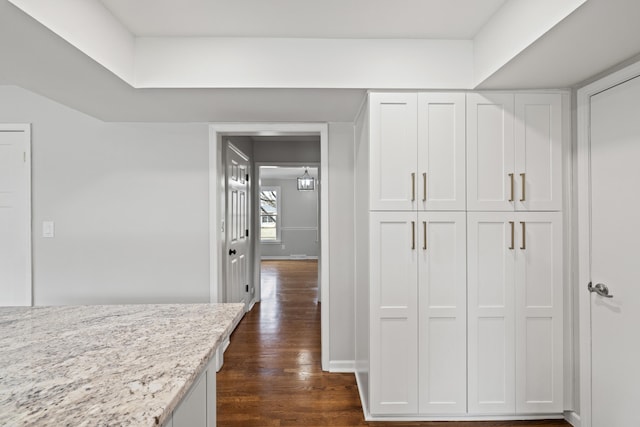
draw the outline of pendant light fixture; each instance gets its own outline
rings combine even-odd
[[[315,182],[314,178],[310,176],[308,172],[308,168],[305,168],[305,172],[302,176],[297,178],[297,189],[300,191],[313,191],[315,187]]]

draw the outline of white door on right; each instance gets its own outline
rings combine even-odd
[[[640,180],[640,169],[637,164],[640,156],[640,77],[631,80],[591,97],[591,277],[593,289],[591,296],[592,372],[592,427],[621,427],[640,426],[640,364],[640,271],[638,267],[640,234],[640,197],[638,191]],[[580,292],[587,292],[582,286],[587,284],[581,284]]]

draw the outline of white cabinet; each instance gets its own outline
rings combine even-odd
[[[563,409],[563,278],[562,212],[527,212],[515,214],[516,229],[520,229],[520,240],[516,255],[515,283],[516,287],[515,301],[516,313],[515,357],[516,361],[516,413],[560,413]]]
[[[356,230],[356,300],[370,302],[356,304],[356,375],[366,411],[373,417],[403,416],[420,418],[495,417],[562,413],[563,403],[562,137],[562,95],[526,93],[371,93],[366,111],[358,120],[356,192],[362,196],[356,203],[359,221]]]
[[[418,261],[419,328],[418,343],[419,364],[418,368],[419,382],[419,414],[464,414],[466,410],[466,272],[466,212],[420,212],[418,216],[418,232],[419,236]]]
[[[371,287],[371,412],[375,414],[418,414],[465,413],[466,406],[466,214],[462,212],[372,212],[370,241]]]
[[[468,362],[469,412],[477,414],[558,413],[562,411],[562,360],[563,356],[562,297],[562,214],[558,212],[528,212],[524,213],[490,212],[468,212]]]
[[[418,210],[464,211],[466,206],[465,193],[466,162],[465,157],[465,93],[419,93],[418,98],[418,164],[417,168],[418,176]]]
[[[173,412],[171,417],[164,423],[164,427],[216,427],[216,359],[215,357],[210,360],[205,369],[198,377]]]
[[[417,341],[418,331],[418,243],[416,239],[417,223],[416,213],[408,212],[372,212],[370,218],[370,274],[371,292],[370,379],[371,383],[370,410],[376,414],[416,414],[418,407],[418,345]]]
[[[415,210],[417,206],[417,173],[416,168],[417,146],[417,93],[371,93],[370,101],[370,210],[395,210],[400,211]]]
[[[515,190],[515,209],[519,211],[560,211],[562,207],[562,149],[561,96],[557,94],[515,94],[515,170],[517,175],[514,180],[517,184]]]
[[[467,95],[467,208],[471,211],[553,211],[562,209],[561,98],[560,94],[533,94],[473,93]]]
[[[375,211],[382,210],[400,211],[425,210],[463,211],[465,207],[465,95],[461,93],[372,93],[370,97],[370,202],[370,209]]]

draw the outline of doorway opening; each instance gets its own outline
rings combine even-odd
[[[252,159],[249,169],[250,196],[249,243],[251,248],[247,287],[248,291],[247,311],[261,299],[261,272],[260,263],[263,250],[262,229],[265,228],[266,238],[273,241],[263,243],[271,251],[266,257],[285,257],[289,259],[317,260],[321,322],[321,338],[322,370],[329,370],[329,296],[328,179],[328,126],[323,124],[214,124],[210,126],[209,157],[210,190],[210,302],[226,302],[225,280],[227,276],[229,232],[227,221],[228,210],[226,146],[230,143]],[[290,209],[284,205],[284,195],[290,201],[292,197],[291,188],[299,176],[291,177],[303,168],[314,179],[314,189],[304,191],[307,202],[287,213],[274,211],[263,213],[260,209],[261,170],[263,166],[276,172],[290,175],[277,186],[267,171],[266,183],[270,182],[275,185],[265,185],[265,197],[277,197],[280,192],[281,209]],[[316,225],[306,224],[310,216]],[[300,246],[301,242],[309,243],[311,239],[311,246]],[[315,203],[308,203],[315,198]]]
[[[319,163],[292,163],[260,162],[256,164],[258,188],[258,202],[257,211],[259,227],[259,241],[256,245],[256,261],[255,268],[262,271],[265,261],[288,261],[290,268],[295,270],[297,261],[313,260],[317,262],[320,254],[320,207],[317,186],[319,175]],[[260,300],[264,292],[262,278],[257,282],[260,286]],[[299,181],[303,181],[302,190]]]

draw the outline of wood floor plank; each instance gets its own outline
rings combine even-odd
[[[349,426],[438,427],[557,427],[570,425],[562,420],[519,422],[418,422],[408,423],[368,422],[364,420],[354,374],[326,373],[321,370],[320,325],[320,305],[318,301],[317,262],[306,260],[291,261],[262,261],[262,274],[263,300],[247,313],[231,337],[231,343],[224,356],[224,364],[217,376],[217,418],[219,426],[267,427],[276,426],[328,426],[345,427]]]

